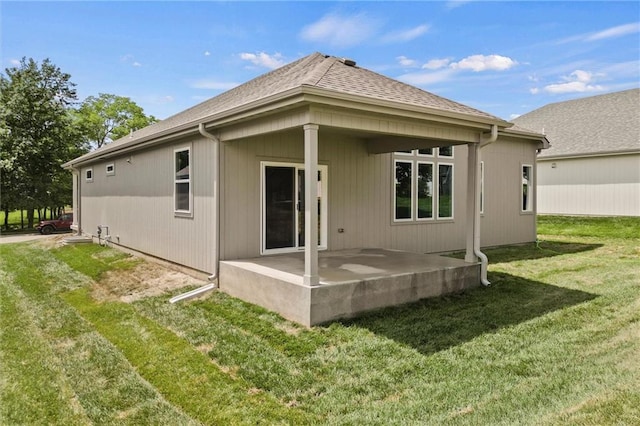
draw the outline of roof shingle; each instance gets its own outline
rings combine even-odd
[[[640,88],[562,102],[549,104],[519,117],[513,120],[516,125],[546,134],[552,146],[540,154],[538,158],[564,156],[573,156],[632,151],[640,151]]]

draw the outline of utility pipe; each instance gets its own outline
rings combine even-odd
[[[497,140],[498,132],[498,126],[494,124],[491,128],[491,135],[486,139],[482,134],[476,157],[476,174],[475,185],[476,183],[475,193],[474,236],[474,242],[473,246],[474,254],[481,260],[481,283],[485,286],[490,286],[491,284],[487,277],[488,259],[486,255],[480,250],[480,209],[481,177],[480,169],[481,163],[481,149]]]
[[[204,123],[199,123],[198,128],[199,133],[204,137],[214,142],[213,153],[215,165],[214,170],[214,175],[213,196],[215,204],[215,218],[213,222],[214,228],[216,254],[215,257],[215,272],[211,275],[207,277],[210,282],[218,279],[219,269],[219,252],[220,248],[219,225],[220,210],[219,189],[220,167],[220,150],[219,148],[220,142],[219,138],[207,131]],[[176,296],[170,299],[170,303],[175,303],[179,301],[191,299],[216,288],[216,283],[211,283],[206,285]]]

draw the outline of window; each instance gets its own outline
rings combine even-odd
[[[85,170],[85,178],[86,182],[92,182],[93,180],[93,170],[90,168]]]
[[[108,164],[106,167],[106,174],[107,176],[111,176],[115,175],[115,165],[113,164]]]
[[[425,157],[435,157],[436,149],[422,149],[410,151],[399,151],[394,154],[393,166],[394,170],[393,181],[393,215],[394,222],[401,222],[424,221],[436,219],[453,219],[453,163],[439,163],[437,159],[426,161]],[[452,147],[448,147],[448,153],[453,156]]]
[[[438,164],[438,218],[445,218],[449,219],[453,218],[453,164]]]
[[[417,219],[429,219],[433,218],[433,172],[433,163],[418,162],[417,183],[417,211],[416,215]]]
[[[185,148],[174,151],[174,211],[177,213],[191,213],[192,196],[191,192],[190,169],[190,148]]]
[[[521,204],[523,212],[533,212],[533,169],[531,165],[522,165],[522,195]]]
[[[443,146],[438,148],[438,155],[441,157],[445,157],[452,158],[453,156],[453,146]]]
[[[413,166],[413,161],[407,161],[395,160],[395,198],[394,202],[395,214],[395,218],[397,221],[408,220],[412,220]]]

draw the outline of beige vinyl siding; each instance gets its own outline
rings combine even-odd
[[[82,197],[81,202],[82,228],[85,233],[95,235],[97,225],[106,225],[114,242],[133,249],[207,272],[215,271],[214,219],[215,215],[213,192],[214,173],[213,142],[200,138],[191,138],[174,143],[93,164],[87,167],[93,168],[93,182],[82,182]],[[174,213],[174,149],[191,146],[191,164],[193,200],[193,217],[177,217]],[[105,168],[106,164],[115,164],[115,175],[107,176]]]
[[[538,195],[538,212],[545,214],[563,214],[613,216],[640,216],[640,154],[629,154],[583,158],[538,160]]]
[[[319,163],[328,166],[329,205],[328,230],[328,244],[330,250],[335,250],[360,247],[376,247],[423,252],[434,252],[461,249],[464,245],[465,231],[464,226],[466,166],[466,146],[457,146],[455,157],[451,162],[456,163],[454,183],[456,216],[454,220],[445,220],[426,223],[394,223],[392,217],[392,154],[371,155],[367,152],[365,140],[326,130],[320,128]],[[260,161],[303,163],[303,132],[293,131],[268,135],[225,143],[222,150],[223,166],[221,170],[223,175],[221,249],[223,259],[247,258],[260,255]],[[340,227],[345,232],[339,233]]]
[[[481,246],[491,246],[522,243],[536,241],[536,226],[535,205],[537,197],[535,193],[535,182],[537,178],[535,158],[536,152],[534,143],[523,141],[500,139],[481,150],[482,161],[484,161],[484,213],[481,220]],[[534,207],[532,212],[521,212],[522,172],[522,165],[533,165],[533,173]]]

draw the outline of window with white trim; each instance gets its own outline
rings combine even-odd
[[[438,180],[437,184],[438,188],[437,206],[438,204],[437,215],[439,219],[453,219],[453,164],[438,163]]]
[[[521,176],[522,185],[521,196],[521,212],[533,212],[533,169],[532,165],[522,165]]]
[[[453,146],[437,148],[395,152],[393,158],[393,222],[403,222],[424,221],[438,219],[453,219],[453,187],[453,164],[440,162],[437,157],[441,155],[439,151],[444,148],[443,157],[449,159],[453,156]],[[426,157],[434,158],[428,161]]]
[[[111,164],[106,165],[106,174],[107,176],[111,176],[115,175],[115,166],[112,162]]]
[[[190,148],[175,149],[174,154],[174,211],[178,214],[191,214],[192,200],[191,175]]]
[[[85,170],[85,181],[88,182],[93,182],[93,169],[91,168]]]
[[[413,219],[413,167],[414,161],[396,160],[394,162],[395,175],[394,196],[394,208],[395,214],[394,219],[397,221],[409,221]]]

